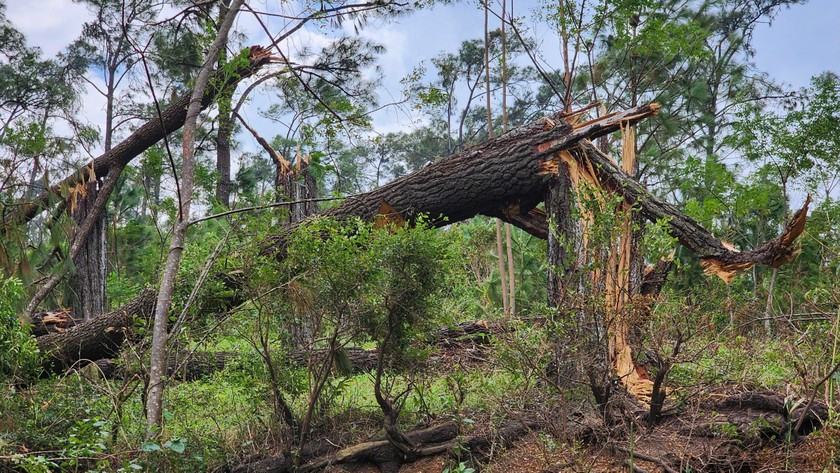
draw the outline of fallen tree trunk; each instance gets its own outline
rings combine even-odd
[[[554,159],[545,162],[544,172],[555,172],[560,162],[570,163],[570,159],[574,159],[574,165],[591,167],[605,188],[621,196],[628,202],[638,208],[641,215],[653,222],[663,219],[667,220],[670,234],[700,258],[707,275],[716,275],[728,283],[739,273],[746,271],[756,264],[778,267],[791,261],[798,252],[795,241],[804,229],[811,197],[808,196],[802,208],[795,213],[780,236],[752,249],[741,252],[717,238],[701,226],[698,222],[682,213],[672,205],[657,198],[635,180],[627,176],[610,157],[600,151],[590,141],[581,141],[579,147],[582,153],[558,153]],[[563,143],[547,144],[548,149],[558,149]]]
[[[210,375],[224,369],[227,364],[236,357],[237,353],[227,352],[195,352],[170,356],[167,362],[167,378],[182,381],[194,381]],[[122,364],[113,359],[104,358],[91,363],[98,368],[100,375],[106,379],[115,379],[125,377],[126,371]]]
[[[5,216],[3,223],[7,225],[13,222],[25,222],[32,219],[49,206],[51,196],[61,196],[62,189],[69,188],[86,181],[92,167],[96,179],[104,179],[112,167],[123,167],[136,157],[171,133],[181,128],[185,122],[187,110],[192,92],[190,91],[177,99],[157,116],[149,120],[123,141],[62,181],[52,186],[32,201],[21,203],[20,209]],[[201,103],[201,109],[207,108],[221,91],[235,86],[242,80],[252,75],[272,59],[267,49],[253,45],[248,52],[248,64],[235,71],[220,71],[217,75],[217,80],[210,80],[211,86],[205,90]]]
[[[116,356],[126,336],[126,332],[132,327],[135,316],[148,321],[150,317],[155,303],[156,293],[153,289],[146,289],[126,305],[109,313],[101,315],[61,332],[52,333],[36,338],[38,347],[43,357],[42,365],[49,372],[59,372],[77,364]]]
[[[517,440],[539,428],[544,423],[536,420],[510,421],[498,429],[492,429],[460,438],[458,424],[452,422],[405,433],[418,446],[411,456],[407,457],[387,440],[375,440],[341,448],[337,447],[335,443],[322,440],[310,442],[303,447],[299,458],[300,466],[295,469],[289,455],[271,457],[239,465],[230,470],[234,473],[282,473],[294,471],[304,472],[319,471],[334,465],[347,464],[376,464],[382,472],[398,472],[401,465],[415,461],[423,457],[445,454],[453,457],[461,461],[468,460],[474,464],[486,461],[499,452],[509,447]]]
[[[113,359],[119,355],[120,336],[125,328],[129,328],[134,315],[148,320],[149,315],[148,294],[144,293],[130,303],[116,311],[95,318],[89,322],[78,321],[72,318],[69,309],[40,313],[38,320],[43,320],[41,328],[32,328],[46,334],[36,338],[43,354],[48,350],[52,351],[44,361],[45,366],[56,365],[49,371],[59,371],[84,360],[93,360],[104,378],[110,379],[122,377],[125,373],[121,364]],[[170,356],[167,365],[167,376],[178,381],[192,381],[224,369],[238,354],[231,352],[194,352]],[[457,348],[465,341],[475,341],[477,337],[485,337],[506,329],[481,320],[460,323],[453,327],[441,328],[430,341],[432,345],[448,348]],[[374,349],[370,350],[358,347],[344,347],[343,351],[352,367],[351,374],[370,372],[376,369],[379,353]],[[290,354],[288,360],[293,364],[305,366],[309,355],[301,350]],[[70,324],[66,330],[50,323],[54,318],[57,324]],[[320,353],[315,356],[321,358],[324,353]],[[151,295],[155,291],[147,290]],[[58,358],[61,362],[55,365]]]
[[[63,308],[61,309],[37,313],[31,316],[31,322],[30,326],[32,335],[36,337],[40,337],[51,333],[62,332],[76,325],[80,321],[73,316],[72,308]]]
[[[515,129],[498,137],[428,166],[367,193],[344,200],[342,204],[318,214],[339,219],[356,217],[372,222],[379,216],[395,221],[412,221],[421,214],[427,215],[432,226],[440,226],[464,220],[480,214],[512,220],[524,216],[542,201],[551,177],[541,172],[547,155],[538,152],[545,143],[553,143],[561,147],[573,147],[582,140],[595,138],[615,131],[625,122],[635,123],[658,112],[659,105],[651,104],[622,112],[599,121],[575,128],[562,122],[558,126],[550,119],[544,119]],[[282,254],[286,231],[267,240],[263,254]]]
[[[810,199],[793,217],[782,235],[753,249],[741,252],[723,242],[672,205],[659,199],[628,175],[608,156],[596,148],[589,140],[619,130],[622,125],[633,124],[658,113],[659,105],[653,104],[630,109],[578,125],[571,125],[561,116],[528,124],[403,177],[370,192],[350,198],[318,215],[342,219],[355,217],[374,222],[378,218],[396,222],[411,221],[421,214],[428,215],[431,226],[442,226],[482,214],[507,221],[538,237],[546,238],[548,234],[545,213],[535,208],[544,198],[550,182],[561,165],[584,167],[597,177],[604,188],[621,196],[649,221],[667,220],[670,234],[700,258],[707,274],[715,274],[728,283],[738,273],[760,264],[777,267],[791,260],[797,252],[794,242],[803,231]],[[282,256],[288,232],[294,229],[294,225],[265,241],[262,253]]]
[[[304,472],[320,470],[331,465],[351,463],[373,463],[379,465],[381,471],[398,471],[399,465],[406,461],[402,453],[387,440],[375,440],[341,448],[330,442],[318,441],[310,442],[303,446],[298,461],[301,466],[295,468],[290,454],[272,457],[236,466],[231,471],[235,473],[281,473],[295,471]],[[457,424],[451,422],[440,425],[405,433],[418,446],[417,457],[432,455],[445,452],[453,446],[451,442],[460,432]]]

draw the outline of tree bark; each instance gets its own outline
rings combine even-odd
[[[86,320],[105,312],[106,308],[106,280],[107,276],[106,239],[106,213],[104,209],[94,222],[91,230],[85,239],[78,253],[73,259],[74,270],[70,273],[69,282],[72,293],[73,314]],[[93,179],[89,182],[83,183],[76,187],[76,193],[69,199],[75,199],[74,205],[70,205],[72,218],[74,222],[76,232],[80,229],[89,213],[94,211],[94,205],[97,195],[100,191],[100,180]],[[83,188],[85,192],[78,192]]]
[[[565,297],[565,290],[568,285],[576,283],[574,276],[575,271],[578,265],[578,246],[579,240],[577,224],[573,217],[574,201],[572,185],[567,167],[563,166],[550,184],[546,197],[545,203],[548,220],[546,224],[551,230],[545,230],[548,242],[548,306],[555,309],[560,307]]]
[[[217,153],[216,165],[219,178],[216,188],[216,200],[226,208],[230,208],[231,174],[230,162],[231,152],[231,136],[233,128],[232,100],[234,87],[229,87],[221,92],[218,120],[218,130],[216,139]],[[219,2],[219,21],[223,20],[228,12],[228,6],[223,2]],[[221,68],[227,60],[227,50],[223,48],[219,57],[219,68]]]
[[[553,175],[545,170],[546,163],[551,161],[556,151],[572,147],[584,140],[617,131],[621,123],[627,121],[634,123],[657,113],[660,107],[654,104],[628,110],[576,128],[561,122],[555,126],[551,119],[544,119],[515,129],[498,137],[428,166],[365,194],[346,199],[342,204],[318,214],[339,219],[357,217],[367,221],[375,221],[384,202],[394,209],[403,220],[411,222],[422,214],[427,215],[431,226],[442,226],[467,219],[479,214],[505,219],[514,224],[543,200]],[[284,233],[265,241],[264,254],[276,253],[285,243]]]
[[[165,136],[179,129],[183,126],[187,116],[187,111],[192,93],[188,93],[176,99],[169,107],[162,111],[161,116],[150,119],[127,138],[92,161],[93,168],[97,179],[104,178],[112,167],[126,165]],[[219,72],[216,80],[210,80],[210,86],[205,88],[200,100],[200,108],[204,109],[212,103],[220,92],[236,85],[242,80],[252,75],[272,59],[268,50],[258,46],[251,46],[248,58],[249,64],[234,73]],[[13,222],[28,222],[49,206],[49,202],[52,196],[60,196],[62,189],[76,185],[87,177],[86,173],[90,163],[53,186],[33,201],[21,203],[20,211],[9,214],[3,220],[7,225]]]
[[[298,155],[297,160],[298,169],[290,174],[284,174],[279,164],[276,169],[276,182],[278,201],[295,202],[286,208],[286,221],[290,224],[295,224],[304,220],[318,211],[314,200],[318,194],[316,178],[308,171],[308,164]]]
[[[165,263],[155,308],[154,322],[147,395],[146,399],[147,437],[151,438],[161,434],[163,405],[164,375],[166,371],[168,332],[167,327],[175,281],[184,249],[186,233],[189,223],[194,181],[195,162],[194,155],[195,134],[198,116],[203,107],[203,98],[212,74],[212,66],[216,61],[217,56],[227,41],[228,33],[239,9],[244,0],[232,0],[228,13],[220,25],[216,37],[208,51],[208,57],[195,79],[195,87],[190,96],[184,123],[181,176],[179,194],[179,212],[173,227],[169,250]]]
[[[230,162],[231,152],[231,133],[233,125],[233,119],[229,110],[223,110],[218,118],[218,124],[219,128],[216,139],[217,153],[216,167],[219,174],[219,178],[216,188],[216,198],[220,204],[227,208],[230,208],[231,177],[231,166]],[[230,103],[230,94],[225,93],[223,99]]]
[[[502,218],[535,235],[548,236],[547,225],[534,207],[545,199],[549,187],[566,155],[575,160],[574,165],[591,167],[605,188],[621,196],[629,203],[638,207],[640,215],[651,221],[667,219],[670,233],[684,246],[699,256],[707,274],[715,274],[727,281],[756,264],[779,266],[791,260],[797,252],[794,242],[803,231],[810,199],[793,217],[782,235],[753,249],[740,252],[730,248],[692,219],[653,195],[618,167],[613,160],[595,147],[590,140],[618,130],[622,123],[633,124],[658,112],[659,106],[654,104],[633,108],[572,127],[563,121],[543,118],[405,176],[370,192],[349,198],[319,215],[340,219],[357,218],[374,222],[384,202],[403,220],[410,222],[425,213],[431,226],[442,226],[467,219],[479,214]],[[291,226],[263,242],[263,254],[274,254],[280,257]],[[560,153],[577,147],[580,152]]]
[[[101,315],[74,326],[64,331],[47,334],[36,339],[39,349],[43,356],[43,367],[50,372],[59,372],[73,366],[79,366],[91,361],[115,356],[133,325],[135,316],[148,321],[150,317],[155,303],[156,293],[153,289],[146,289],[126,305],[109,313]]]
[[[171,356],[167,362],[167,376],[174,380],[183,381],[194,381],[222,370],[230,361],[236,357],[236,353],[224,352],[195,352]],[[126,373],[122,365],[110,358],[104,358],[93,362],[97,367],[103,377],[107,379],[114,379],[123,377]]]

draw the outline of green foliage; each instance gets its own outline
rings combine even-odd
[[[0,279],[0,380],[7,380],[28,379],[38,374],[39,360],[39,352],[34,338],[30,334],[28,328],[22,325],[18,318],[18,302],[22,300],[24,293],[22,283],[18,279],[10,278],[4,280]]]
[[[113,445],[112,431],[114,426],[108,418],[112,406],[99,390],[88,381],[75,374],[59,380],[45,380],[28,388],[25,394],[12,391],[0,401],[0,454],[11,454],[12,461],[27,471],[56,471],[79,472],[108,470],[109,460],[103,456]]]
[[[473,473],[477,470],[471,467],[468,467],[466,462],[459,462],[457,466],[451,468],[449,467],[443,470],[443,473]]]
[[[382,341],[391,333],[385,349],[392,353],[402,353],[402,348],[432,322],[431,310],[436,300],[432,296],[442,290],[446,281],[449,264],[453,257],[454,235],[429,230],[421,219],[416,226],[376,230],[370,225],[359,221],[341,222],[321,219],[296,231],[289,240],[288,252],[282,264],[295,284],[296,291],[306,292],[309,313],[329,314],[330,324],[350,323],[362,331],[365,338]],[[363,334],[350,332],[351,339]]]

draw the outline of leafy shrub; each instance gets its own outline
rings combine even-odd
[[[0,380],[30,378],[38,374],[38,348],[35,340],[29,332],[28,328],[22,326],[18,318],[15,308],[15,303],[22,299],[24,292],[22,282],[14,277],[0,282]]]

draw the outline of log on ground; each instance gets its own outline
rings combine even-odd
[[[157,293],[151,289],[146,289],[124,306],[109,313],[101,315],[61,332],[51,333],[36,339],[40,351],[43,357],[42,365],[49,372],[59,372],[73,366],[104,358],[110,358],[117,355],[121,346],[133,324],[135,317],[148,320],[152,313]]]
[[[230,470],[234,473],[282,473],[294,471],[304,472],[321,470],[331,465],[354,463],[372,463],[378,465],[382,471],[397,471],[399,465],[406,461],[402,453],[387,440],[375,440],[341,448],[325,446],[325,441],[308,442],[301,450],[299,467],[294,470],[290,455],[282,455],[263,459],[236,466]],[[452,422],[405,433],[418,446],[417,457],[444,453],[454,446],[453,441],[459,433],[458,425]]]
[[[172,380],[183,381],[194,381],[213,374],[222,370],[236,357],[236,353],[226,352],[194,352],[170,356],[167,362],[167,377]],[[103,358],[93,362],[101,376],[107,379],[117,379],[133,375],[132,370],[125,370],[123,365],[115,359]]]

